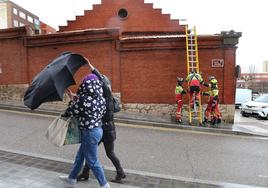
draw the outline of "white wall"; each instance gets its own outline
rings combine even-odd
[[[0,3],[0,29],[4,29],[8,27],[7,22],[7,5],[4,3]]]

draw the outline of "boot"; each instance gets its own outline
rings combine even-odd
[[[211,122],[212,127],[214,127],[217,122],[217,118],[216,117],[212,117]]]
[[[178,118],[177,117],[176,122],[181,123],[182,123],[182,120]]]
[[[208,119],[206,118],[205,117],[203,122],[204,124],[208,123]]]
[[[79,176],[78,174],[77,181],[87,181],[89,178],[89,171],[90,171],[88,167],[85,165],[83,169],[83,171]]]
[[[118,183],[122,183],[122,179],[125,179],[126,177],[125,173],[123,172],[117,172],[117,176],[116,174],[115,179],[111,180],[113,182]]]

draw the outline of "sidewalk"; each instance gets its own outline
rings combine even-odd
[[[72,163],[71,161],[66,161],[40,156],[34,156],[28,153],[17,153],[13,151],[3,150],[0,149],[0,188],[67,188],[66,184],[59,179],[59,176],[63,175],[67,175],[71,167]],[[122,184],[110,183],[111,188],[193,188],[218,188],[223,187],[230,188],[228,187],[237,188],[258,188],[255,186],[249,186],[245,185],[215,182],[202,180],[174,177],[140,172],[136,172],[127,170],[126,173],[127,177]],[[74,186],[77,188],[99,188],[98,182],[92,175],[87,182],[79,182]],[[105,174],[108,181],[114,176],[114,172],[105,168]]]
[[[60,175],[67,175],[71,165],[66,165],[65,163],[61,162],[43,159],[33,157],[26,155],[18,154],[5,151],[0,151],[0,170],[1,168],[0,177],[0,187],[3,188],[61,188],[66,187],[65,182],[61,181],[59,178]],[[74,187],[81,188],[95,188],[99,187],[98,182],[94,179],[90,177],[89,181],[84,182],[80,182]],[[136,186],[110,183],[112,188],[139,188]]]

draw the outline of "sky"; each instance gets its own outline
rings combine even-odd
[[[268,42],[268,27],[267,20],[268,16],[267,11],[267,0],[248,0],[244,1],[240,0],[143,0],[147,3],[154,3],[154,8],[162,8],[162,13],[167,14],[171,14],[171,19],[185,19],[187,20],[180,23],[187,24],[191,27],[196,26],[197,34],[219,34],[223,31],[228,31],[233,30],[238,32],[242,32],[242,36],[239,40],[238,48],[236,52],[236,64],[240,65],[242,69],[242,72],[249,72],[249,67],[255,66],[256,72],[262,72],[262,64],[264,61],[268,61],[268,48],[266,47]],[[83,15],[84,10],[92,10],[92,4],[100,4],[102,0],[11,0],[39,17],[41,21],[57,29],[58,29],[58,26],[66,25],[68,20],[74,20],[76,15]]]

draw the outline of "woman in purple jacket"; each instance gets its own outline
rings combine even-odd
[[[106,103],[103,94],[102,84],[98,78],[95,74],[90,74],[86,76],[82,83],[79,87],[77,93],[76,99],[71,101],[67,109],[64,114],[61,115],[64,117],[68,117],[73,116],[77,118],[79,122],[79,128],[81,131],[81,144],[76,156],[72,169],[68,177],[59,177],[65,180],[69,185],[74,186],[76,183],[78,174],[82,167],[85,159],[91,170],[98,181],[101,187],[106,188],[111,188],[107,181],[102,166],[99,161],[97,156],[98,152],[98,145],[103,135],[102,122],[102,118],[106,111]]]

